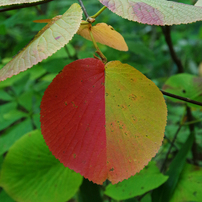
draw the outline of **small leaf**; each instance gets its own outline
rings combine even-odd
[[[43,137],[39,131],[33,131],[25,135],[12,146],[9,151],[3,163],[1,173],[0,184],[4,189],[15,201],[24,202],[61,202],[68,201],[75,194],[82,182],[82,177],[78,174],[63,166],[51,153],[45,143]]]
[[[107,7],[113,12],[120,16],[129,20],[136,21],[140,23],[146,24],[157,25],[162,25],[185,24],[194,22],[202,20],[202,9],[199,7],[171,1],[163,0],[108,0],[99,0],[101,3]]]
[[[82,11],[79,5],[75,3],[70,7],[66,13],[61,16],[57,16],[40,31],[35,37],[33,41],[32,41],[17,55],[4,67],[0,71],[0,81],[4,80],[7,78],[17,74],[22,71],[24,71],[29,68],[51,55],[61,48],[71,40],[73,35],[77,32],[80,24],[82,15]]]
[[[69,65],[65,66],[62,72],[56,76],[45,92],[41,104],[41,123],[42,133],[47,144],[54,155],[66,166],[74,170],[95,183],[101,184],[108,178],[113,184],[128,178],[143,169],[157,152],[162,142],[166,120],[167,112],[165,102],[162,94],[152,81],[148,79],[141,73],[129,65],[116,61],[110,62],[105,65],[99,60],[90,58],[75,61]]]
[[[87,39],[91,41],[92,41],[89,31],[90,29],[92,33],[96,42],[100,43],[121,51],[128,51],[128,48],[126,43],[124,39],[121,34],[114,30],[112,26],[108,25],[105,23],[100,23],[93,26],[90,23],[86,25],[81,25],[77,33],[78,34]]]
[[[36,2],[43,1],[45,0],[1,0],[0,2],[0,6],[4,6],[9,5],[16,4],[31,3]]]
[[[168,176],[163,176],[165,175],[161,174],[157,167],[156,168],[155,162],[151,161],[144,169],[135,175],[126,180],[125,180],[114,185],[111,184],[106,187],[105,194],[116,200],[123,200],[135,197],[136,196],[141,195],[151,190],[156,188],[165,182],[168,178]]]

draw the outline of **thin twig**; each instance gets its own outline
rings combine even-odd
[[[86,18],[87,20],[89,17],[89,16],[82,1],[83,0],[78,0],[81,7],[83,11]]]
[[[192,100],[188,98],[183,97],[173,94],[166,92],[162,90],[161,89],[162,94],[163,94],[170,97],[176,98],[176,99],[191,103],[197,105],[202,106],[202,103],[197,101]]]
[[[5,12],[6,11],[19,9],[23,8],[36,6],[42,4],[47,3],[55,0],[47,0],[45,1],[32,3],[28,3],[20,5],[17,5],[5,8],[0,9],[0,12]]]
[[[197,146],[195,134],[195,124],[193,123],[189,125],[189,129],[190,133],[194,136],[194,140],[191,151],[192,151],[193,161],[194,165],[197,165],[198,167],[198,157]],[[194,118],[192,114],[191,108],[187,106],[186,108],[187,114],[187,120],[190,122],[194,121]]]
[[[175,134],[170,146],[165,158],[161,168],[160,171],[163,172],[163,171],[165,168],[165,167],[167,160],[172,148],[173,148],[175,140],[176,140],[177,136],[179,133],[181,129],[182,125],[183,124],[180,124]]]
[[[174,49],[171,37],[171,27],[169,26],[165,26],[161,28],[163,29],[162,30],[167,44],[169,48],[170,54],[173,60],[176,64],[178,68],[178,73],[183,73],[184,71],[183,66],[180,59],[177,56]]]
[[[170,145],[172,142],[166,135],[164,135],[164,139],[166,139]],[[178,150],[177,146],[174,144],[173,147],[175,147],[176,150]],[[183,123],[182,125],[184,125]]]

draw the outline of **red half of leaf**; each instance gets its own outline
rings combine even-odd
[[[41,130],[47,145],[55,157],[59,159],[64,165],[77,172],[96,183],[101,184],[107,179],[106,157],[106,142],[105,119],[105,107],[104,68],[104,64],[99,60],[91,58],[78,60],[64,67],[63,71],[56,76],[45,92],[41,104]]]

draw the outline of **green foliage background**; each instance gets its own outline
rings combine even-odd
[[[25,134],[36,129],[40,129],[39,115],[41,98],[45,90],[55,76],[62,70],[64,66],[77,59],[93,57],[95,50],[92,42],[88,41],[77,35],[75,35],[70,43],[50,57],[30,69],[0,83],[0,168],[6,153],[13,144],[16,141]],[[126,20],[114,14],[107,9],[96,19],[96,22],[104,22],[111,25],[119,32],[123,35],[129,48],[129,52],[121,52],[103,45],[99,45],[100,49],[107,57],[108,61],[115,60],[119,60],[123,63],[127,63],[133,66],[144,74],[153,81],[161,89],[163,85],[170,76],[178,73],[177,65],[172,61],[161,27],[140,24]],[[33,20],[51,18],[59,14],[63,14],[72,3],[76,2],[72,0],[58,0],[39,6],[4,12],[0,16],[0,69],[31,40],[34,36],[44,25],[33,23]],[[201,54],[202,46],[202,22],[192,23],[194,24],[172,26],[172,37],[174,48],[184,67],[185,72],[193,75],[202,76],[202,68],[198,68],[202,60]],[[165,133],[165,139],[161,148],[154,159],[157,163],[157,167],[161,168],[164,161],[172,140],[180,127],[180,130],[166,162],[166,168],[167,168],[190,134],[189,125],[179,126],[186,117],[186,104],[175,103],[166,98],[168,109],[168,123]],[[118,199],[104,195],[104,191],[109,182],[107,182],[101,187],[85,180],[82,185],[71,201],[118,201]],[[195,146],[198,166],[202,166],[202,112],[201,108],[193,108],[192,113],[196,122],[194,126],[195,134]],[[101,8],[101,4],[97,1],[91,1],[83,0],[89,14],[92,15]],[[147,191],[137,195],[142,195],[125,201],[135,201],[148,202],[152,201],[150,192]],[[0,193],[0,201],[5,202],[13,201],[1,188]],[[193,152],[187,151],[182,155],[184,159],[188,153],[188,163],[194,163],[193,156]],[[181,171],[178,175],[179,179],[186,179],[186,175],[180,176]],[[192,0],[187,0],[182,3],[194,4]],[[174,164],[173,167],[179,167],[179,164]],[[170,173],[171,177],[177,173]],[[138,185],[130,184],[130,187]],[[192,201],[199,201],[197,198]],[[183,164],[182,169],[186,169]],[[177,199],[171,199],[177,202]],[[145,183],[153,183],[148,181]]]

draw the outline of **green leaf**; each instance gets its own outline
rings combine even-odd
[[[23,121],[20,123],[11,127],[4,132],[0,137],[0,154],[2,154],[8,150],[13,144],[13,143],[21,137],[28,132],[32,130],[32,128],[31,119],[25,119],[27,120]]]
[[[40,129],[41,125],[40,118],[40,114],[38,113],[36,114],[35,114],[31,117],[33,117],[33,121],[35,125],[37,128],[38,129]]]
[[[144,60],[154,61],[155,59],[154,53],[153,53],[151,49],[148,48],[145,44],[140,41],[132,41],[132,40],[128,42],[129,50],[138,55],[144,58]]]
[[[99,0],[102,4],[106,6],[113,12],[120,16],[129,20],[136,21],[140,23],[146,24],[157,25],[166,25],[181,24],[185,24],[194,22],[202,20],[202,9],[199,7],[171,1],[163,0],[129,0],[131,1],[125,0]]]
[[[202,171],[201,167],[196,166],[188,164],[186,164],[181,174],[177,185],[174,193],[170,201],[171,202],[187,202],[189,201],[200,202],[202,198],[202,194],[201,190],[202,184]]]
[[[5,79],[17,74],[22,71],[24,71],[29,68],[51,55],[61,48],[71,40],[73,36],[77,31],[80,25],[81,20],[82,16],[82,11],[80,6],[75,2],[63,15],[56,18],[53,18],[51,22],[46,25],[35,37],[33,41],[32,41],[17,55],[5,66],[0,70],[0,81],[5,80]]]
[[[0,198],[2,202],[15,202],[12,198],[11,199],[9,195],[8,197],[8,195],[5,191],[1,191],[0,194]]]
[[[3,160],[3,155],[0,155],[0,171],[2,166]]]
[[[152,189],[156,188],[165,182],[168,178],[168,177],[161,174],[159,170],[156,166],[156,162],[151,161],[144,169],[135,175],[126,180],[125,180],[114,185],[111,184],[107,186],[105,193],[107,195],[116,200],[123,200],[135,197],[136,196],[141,195]]]
[[[3,90],[0,90],[0,100],[11,101],[13,99],[8,93]]]
[[[17,4],[30,3],[42,1],[44,0],[1,0],[0,5],[0,6],[4,6],[8,5]]]
[[[159,202],[169,202],[169,200],[172,196],[175,190],[181,173],[184,167],[188,153],[192,146],[194,139],[194,135],[191,133],[182,147],[178,153],[175,157],[170,166],[169,169],[166,174],[167,175],[169,176],[169,179],[161,186],[152,193],[152,201]]]
[[[181,73],[181,74],[174,75],[169,78],[165,83],[163,87],[163,89],[167,92],[178,95],[184,97],[189,98],[193,100],[200,101],[201,103],[202,99],[202,77],[197,77],[197,76],[185,73]],[[181,102],[179,100],[172,98],[173,101]],[[195,106],[196,108],[196,105],[191,104],[187,104],[190,106]]]
[[[16,109],[12,109],[14,110],[10,110],[4,114],[2,115],[4,116],[0,117],[1,122],[0,129],[1,130],[5,129],[6,128],[13,123],[18,120],[22,118],[27,116],[27,114],[23,112]],[[4,105],[1,106],[4,107]]]
[[[32,110],[32,106],[34,93],[33,91],[28,91],[26,92],[25,92],[19,96],[17,100],[18,100],[18,103],[30,112]]]
[[[1,172],[0,184],[4,189],[15,201],[24,202],[63,202],[67,201],[72,197],[73,197],[82,182],[82,176],[81,176],[68,168],[66,168],[53,156],[46,145],[41,132],[37,130],[38,131],[33,131],[25,135],[12,146],[9,151],[4,161]]]

